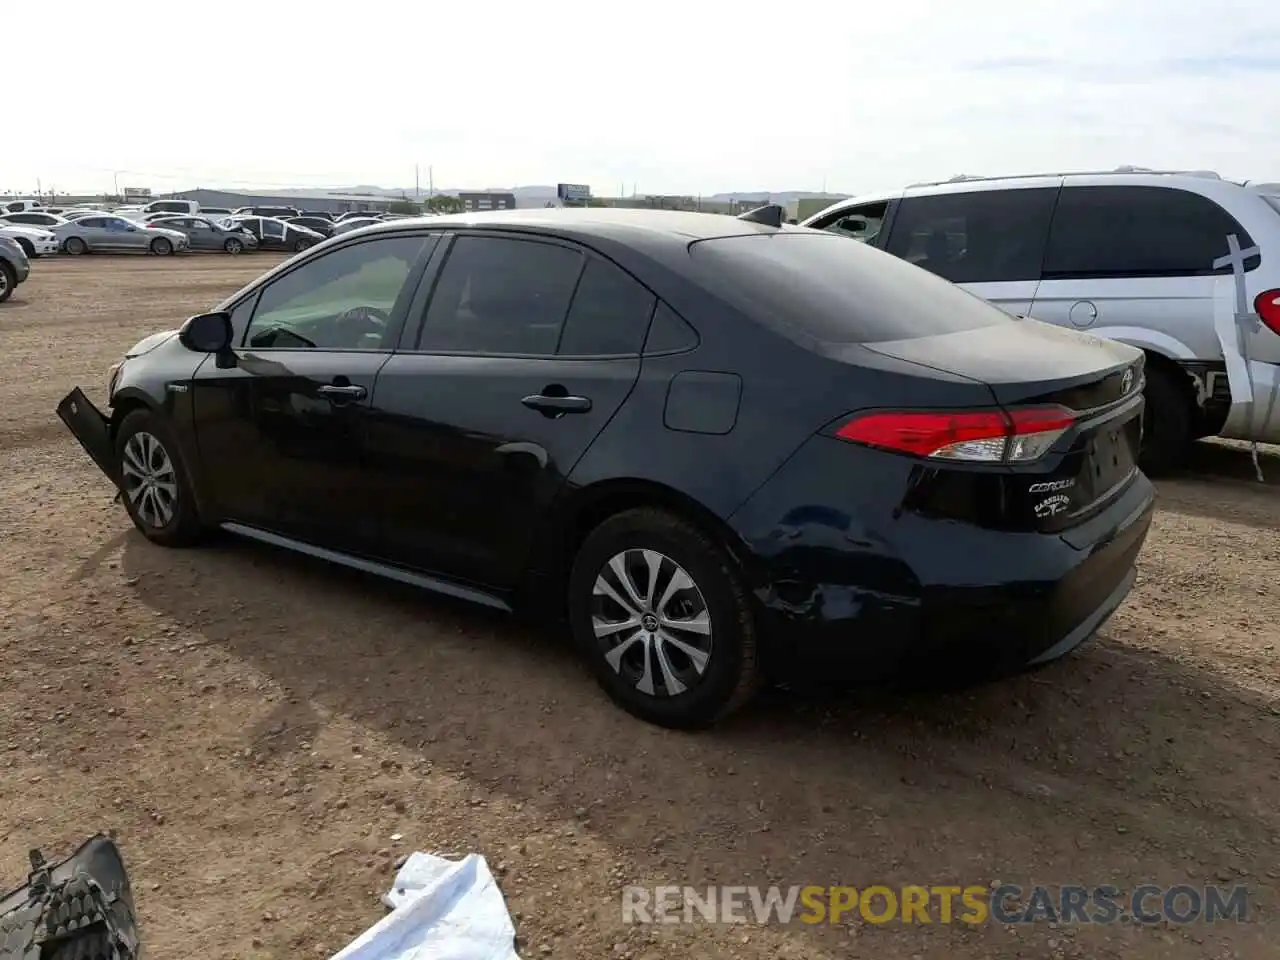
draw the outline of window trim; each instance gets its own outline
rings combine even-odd
[[[1247,242],[1241,239],[1241,249],[1247,249],[1256,244],[1248,230],[1226,206],[1209,196],[1183,187],[1151,184],[1064,184],[1056,205],[1045,246],[1041,269],[1041,282],[1082,281],[1127,281],[1212,279],[1231,275],[1230,267],[1216,271],[1211,268],[1203,272],[1115,273],[1088,272],[1051,273],[1046,270],[1054,228],[1066,190],[1108,190],[1171,191],[1189,195],[1212,206],[1236,228],[1238,237],[1248,238]],[[1261,268],[1261,255],[1246,259],[1245,274]],[[1247,265],[1252,260],[1252,266]]]
[[[239,343],[232,348],[235,352],[269,353],[297,352],[316,353],[381,353],[389,356],[397,351],[403,338],[412,306],[419,296],[427,268],[436,257],[444,238],[443,231],[416,229],[360,237],[347,242],[315,252],[296,262],[288,261],[266,275],[223,307],[223,312],[231,313],[250,300],[255,301]],[[259,309],[262,293],[274,283],[320,259],[361,245],[393,239],[410,239],[419,238],[425,247],[435,239],[430,251],[420,251],[416,261],[411,265],[404,284],[391,313],[387,343],[377,348],[325,347],[252,347],[245,342]]]

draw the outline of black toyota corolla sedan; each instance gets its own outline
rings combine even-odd
[[[111,372],[104,414],[77,387],[59,405],[58,414],[116,486],[134,523],[152,542],[179,547],[217,528],[505,610],[526,605],[562,613],[604,689],[629,712],[665,726],[705,726],[742,704],[764,679],[815,668],[855,677],[953,663],[1016,669],[1057,659],[1093,634],[1129,592],[1153,509],[1153,487],[1135,465],[1141,430],[1143,354],[1129,347],[1011,316],[923,270],[860,243],[781,223],[776,209],[746,219],[669,211],[531,210],[395,221],[336,237],[278,266],[215,309],[137,343]]]

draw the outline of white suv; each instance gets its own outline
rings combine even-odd
[[[1120,171],[961,179],[912,186],[901,192],[844,199],[801,224],[865,241],[940,275],[1013,313],[1131,344],[1146,352],[1147,404],[1143,465],[1152,471],[1176,465],[1193,439],[1210,435],[1280,444],[1280,185],[1230,182],[1208,172],[1162,172],[1121,167]]]

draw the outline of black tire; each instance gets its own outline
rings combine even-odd
[[[0,303],[7,301],[12,295],[17,285],[16,274],[12,267],[8,263],[0,261]]]
[[[759,688],[761,672],[758,667],[756,626],[746,590],[732,560],[723,548],[701,530],[663,509],[642,508],[629,510],[607,519],[588,535],[575,557],[568,584],[568,609],[572,635],[602,687],[614,702],[638,718],[666,727],[694,730],[715,723],[745,704]],[[618,554],[641,561],[641,550],[654,551],[667,559],[651,594],[664,592],[674,564],[683,569],[697,588],[675,594],[674,603],[704,605],[710,623],[708,656],[701,671],[678,647],[664,645],[663,650],[681,689],[671,694],[663,665],[643,639],[632,643],[616,669],[606,657],[611,641],[597,639],[592,623],[598,601],[594,596],[595,582]],[[648,657],[652,692],[642,692],[644,662]],[[687,632],[680,640],[702,643],[696,635]]]
[[[1190,394],[1174,378],[1175,374],[1161,367],[1148,366],[1144,391],[1143,438],[1139,464],[1147,474],[1156,475],[1175,469],[1184,463],[1194,438],[1194,428]]]
[[[152,254],[159,256],[166,256],[170,255],[175,251],[172,242],[166,238],[159,237],[152,240],[148,248]]]
[[[88,252],[88,247],[84,240],[78,237],[71,237],[66,240],[64,244],[64,251],[70,255],[81,255]]]
[[[224,248],[227,253],[231,255],[238,255],[242,253],[245,248],[244,244],[241,240],[234,238],[228,238],[224,244]]]
[[[172,429],[163,416],[146,409],[139,409],[128,414],[120,424],[115,441],[117,462],[120,466],[123,493],[122,499],[134,524],[145,537],[162,546],[179,547],[194,544],[200,537],[202,529],[188,472]],[[159,445],[171,469],[172,478],[168,482],[177,491],[168,520],[160,523],[164,515],[154,510],[154,499],[148,505],[145,493],[135,499],[134,491],[141,485],[133,481],[128,464],[139,461],[139,448],[130,448],[130,441],[141,435],[148,436]],[[168,474],[162,469],[153,478],[163,484]],[[150,467],[164,462],[152,457]],[[139,444],[146,450],[148,441],[140,440]]]
[[[309,240],[303,239],[299,239],[294,243],[293,248],[294,251],[299,253],[309,248],[312,244]]]

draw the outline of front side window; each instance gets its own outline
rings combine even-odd
[[[551,243],[501,237],[462,236],[456,240],[445,263],[428,309],[417,348],[424,351],[536,356],[554,356],[569,306],[585,261],[578,251]]]
[[[1044,279],[1175,277],[1206,276],[1231,273],[1230,264],[1215,269],[1212,261],[1228,253],[1227,235],[1235,234],[1243,250],[1253,245],[1252,239],[1234,218],[1210,199],[1190,191],[1150,186],[1069,186],[1063,189],[1055,214],[1044,263]],[[1254,269],[1261,261],[1256,255],[1245,261],[1245,269]]]
[[[391,349],[391,318],[411,271],[425,245],[435,240],[419,236],[382,238],[337,249],[304,264],[268,284],[261,292],[245,341],[247,347],[259,349],[341,349],[346,350]]]
[[[900,203],[886,248],[890,253],[955,283],[973,283],[1039,280],[1058,187],[939,194],[906,198]]]
[[[823,224],[820,229],[845,237],[868,243],[875,243],[880,234],[887,212],[888,203],[886,201],[855,207],[841,212],[832,220]]]

